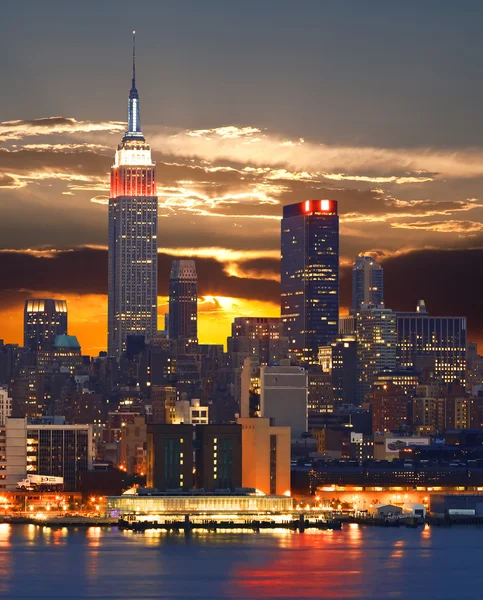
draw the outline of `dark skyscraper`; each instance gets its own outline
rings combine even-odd
[[[332,200],[309,200],[284,207],[281,229],[281,313],[285,328],[285,333],[289,339],[289,347],[303,363],[318,364],[318,347],[327,346],[336,338],[338,331],[339,287],[339,219],[337,213],[337,202]]]
[[[190,352],[196,350],[198,333],[197,326],[197,276],[195,262],[194,260],[173,260],[170,276],[169,285],[169,338],[178,341],[178,351]]]
[[[370,256],[361,255],[357,257],[352,269],[352,309],[356,311],[360,310],[362,304],[370,304],[378,306],[384,302],[383,287],[383,268]]]
[[[56,336],[67,334],[67,304],[65,300],[43,299],[30,299],[25,302],[24,315],[24,346],[35,352],[40,349],[47,350],[52,348]]]
[[[157,202],[154,164],[151,157],[151,150],[142,133],[140,121],[139,96],[135,81],[135,58],[133,45],[133,75],[128,106],[128,128],[116,151],[115,162],[111,170],[111,190],[109,202],[108,294],[108,355],[119,359],[126,348],[127,335],[153,336],[157,330]]]

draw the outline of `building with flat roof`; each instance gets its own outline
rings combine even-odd
[[[275,426],[290,427],[292,438],[298,438],[308,430],[307,420],[308,416],[308,377],[307,372],[303,367],[293,366],[261,366],[260,371],[261,390],[260,399],[260,408],[261,416],[274,420]]]
[[[236,421],[242,427],[242,486],[261,490],[264,494],[279,495],[290,493],[291,488],[290,480],[291,439],[290,427],[271,426],[269,418],[240,418]]]
[[[67,334],[67,302],[64,300],[46,299],[29,299],[25,301],[24,316],[24,346],[34,352],[40,349],[50,349],[54,342],[56,336]]]
[[[294,506],[293,499],[287,496],[277,496],[261,494],[255,490],[242,490],[231,493],[201,493],[195,490],[188,493],[173,493],[165,494],[146,489],[138,489],[137,494],[127,494],[106,498],[106,511],[108,515],[113,515],[125,518],[135,514],[136,520],[141,521],[147,517],[151,520],[155,520],[157,516],[163,517],[179,515],[184,518],[188,513],[191,519],[197,515],[205,519],[208,514],[217,515],[221,514],[235,518],[245,518],[250,515],[257,515],[279,513],[283,514],[292,511]]]
[[[424,301],[419,301],[416,312],[396,312],[397,352],[397,362],[401,367],[413,369],[420,362],[426,358],[431,360],[431,369],[437,377],[446,383],[452,383],[457,381],[464,386],[466,378],[466,360],[467,326],[466,317],[458,316],[433,316],[428,313]]]
[[[329,345],[338,334],[339,302],[339,220],[336,200],[307,200],[307,201],[284,206],[281,227],[281,314],[285,329],[285,334],[289,339],[289,348],[303,364],[318,364],[318,347]]]

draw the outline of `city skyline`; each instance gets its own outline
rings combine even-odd
[[[264,42],[260,62],[264,65],[284,40],[283,30],[294,16],[299,24],[285,64],[278,56],[271,80],[272,92],[261,83],[262,68],[253,60],[253,49],[246,47],[246,61],[233,55],[235,44],[248,40],[248,33],[239,34],[236,41],[223,35],[215,39],[233,60],[233,71],[221,67],[208,40],[200,46],[200,59],[211,65],[198,76],[187,60],[187,49],[168,54],[169,42],[155,35],[151,23],[138,28],[140,83],[143,93],[143,129],[151,142],[158,169],[159,207],[159,277],[158,320],[166,311],[171,260],[194,258],[199,276],[199,341],[225,343],[234,316],[279,316],[279,229],[283,206],[307,199],[328,198],[338,201],[341,224],[341,309],[350,309],[350,269],[359,251],[379,256],[384,268],[386,305],[395,310],[409,310],[423,297],[433,315],[468,315],[469,339],[483,339],[483,321],[469,298],[479,294],[478,263],[482,262],[481,240],[483,205],[479,197],[483,173],[478,147],[483,136],[474,104],[483,91],[470,75],[479,71],[478,42],[468,38],[465,57],[456,40],[443,41],[455,18],[471,29],[470,16],[455,12],[448,3],[439,3],[437,16],[422,8],[416,11],[418,22],[411,29],[408,15],[375,2],[368,12],[379,10],[379,23],[391,23],[396,47],[404,47],[406,33],[412,33],[412,49],[400,56],[399,80],[388,69],[387,59],[374,56],[384,37],[373,37],[373,46],[364,43],[361,55],[372,59],[371,69],[349,81],[338,74],[355,58],[348,50],[362,40],[356,26],[361,16],[355,3],[350,3],[353,13],[309,2],[296,14],[287,2],[281,2],[268,41],[261,35],[270,15],[264,6],[250,29],[255,48]],[[102,11],[92,30],[81,20],[73,29],[63,62],[76,76],[57,66],[47,97],[35,95],[39,85],[34,77],[15,77],[13,72],[26,73],[26,55],[19,42],[31,49],[38,38],[27,20],[20,23],[17,40],[6,31],[4,41],[12,50],[6,69],[19,101],[1,98],[0,151],[0,230],[2,237],[0,257],[0,316],[5,341],[21,343],[23,302],[30,297],[67,299],[71,332],[77,335],[86,355],[105,350],[107,311],[107,201],[112,152],[127,125],[123,122],[130,30],[129,16],[118,18],[106,44],[98,28],[109,16]],[[256,9],[248,2],[246,16],[233,9],[222,10],[219,2],[208,2],[203,12],[187,1],[183,10],[167,5],[165,18],[181,28],[180,15],[186,19],[195,42],[197,19],[214,32],[213,15],[230,30],[231,20],[239,28]],[[314,17],[345,19],[349,29],[327,58],[330,38],[319,42],[306,23]],[[65,42],[64,33],[40,16],[47,39],[32,64],[40,71]],[[466,89],[473,94],[430,95],[442,91],[442,67],[452,82],[461,82],[456,67],[463,59],[467,70]],[[323,97],[323,110],[319,111],[321,81],[308,86],[307,56],[331,84]],[[425,57],[427,19],[436,17],[435,45],[443,54]],[[378,77],[385,77],[386,106],[380,115],[381,100],[367,90]],[[283,85],[282,65],[293,79],[301,64],[299,96]],[[421,88],[407,87],[408,108],[402,107],[397,92],[414,72]],[[220,89],[220,73],[229,85],[212,110],[214,92]],[[420,82],[418,59],[428,66],[430,83]],[[273,90],[286,91],[288,100],[274,104]],[[246,91],[251,84],[260,86],[256,97]],[[197,92],[195,102],[186,95],[190,87]],[[6,17],[14,18],[16,9],[8,6]],[[448,63],[450,48],[457,58]],[[241,92],[237,103],[232,89]]]

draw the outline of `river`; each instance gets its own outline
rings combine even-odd
[[[100,600],[195,599],[355,599],[451,600],[483,597],[483,529],[475,527],[429,528],[375,528],[347,525],[340,531],[239,533],[194,533],[189,537],[152,531],[141,533],[121,531],[116,528],[52,529],[31,525],[0,525],[0,599],[96,599]]]

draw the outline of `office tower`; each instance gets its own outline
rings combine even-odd
[[[51,349],[56,336],[67,334],[67,304],[65,300],[43,299],[30,299],[25,301],[24,316],[24,346],[34,352],[40,349]]]
[[[268,495],[280,495],[290,493],[291,486],[290,475],[291,439],[290,427],[283,427],[271,425],[271,420],[267,418],[250,418],[238,418],[237,422],[242,428],[242,486],[246,488],[254,488]]]
[[[139,96],[135,80],[135,55],[133,46],[133,74],[128,106],[128,127],[116,151],[115,162],[111,170],[111,187],[109,203],[108,280],[108,355],[119,360],[126,347],[127,335],[143,335],[149,338],[157,332],[157,202],[154,164],[151,157],[151,150],[141,131],[139,103]]]
[[[376,380],[377,375],[385,371],[394,371],[396,367],[396,315],[390,309],[380,308],[369,308],[358,313],[357,322],[357,388],[356,399],[358,403],[364,402],[366,395],[370,390],[372,383]]]
[[[337,202],[330,200],[309,200],[305,202],[284,206],[281,227],[281,315],[289,341],[289,348],[302,363],[318,364],[318,347],[329,345],[338,334],[339,286],[339,221],[337,213]]]
[[[147,424],[147,461],[146,482],[147,488],[155,488],[159,490],[176,489],[188,490],[193,488],[193,427],[188,424],[173,425],[169,424]]]
[[[257,356],[261,365],[267,365],[273,362],[278,362],[288,356],[288,339],[284,334],[284,327],[281,318],[251,317],[236,317],[232,325],[232,336],[227,338],[227,345],[232,368],[238,368],[242,365],[245,358],[249,356]]]
[[[352,309],[355,313],[360,310],[363,304],[367,306],[370,304],[377,306],[384,303],[383,286],[383,268],[371,256],[359,255],[354,264],[352,270]]]
[[[399,365],[405,368],[416,368],[418,363],[424,364],[424,360],[430,360],[434,375],[446,383],[452,383],[456,381],[465,386],[466,358],[466,317],[448,316],[431,316],[427,311],[424,301],[420,301],[415,312],[398,312],[396,316],[397,334],[397,358]]]
[[[211,492],[218,489],[233,490],[242,486],[242,441],[241,424],[227,424],[217,425],[196,425],[195,430],[195,437],[196,441],[195,458],[196,465],[195,484],[196,488]]]
[[[305,368],[294,366],[285,366],[275,367],[261,366],[260,371],[260,407],[261,417],[273,419],[276,426],[291,428],[291,434],[293,439],[297,438],[307,431],[308,399],[308,377]]]
[[[186,352],[188,353],[196,350],[198,338],[197,325],[197,276],[195,262],[194,260],[173,260],[170,274],[169,285],[169,338],[177,342],[178,352],[182,353]]]

